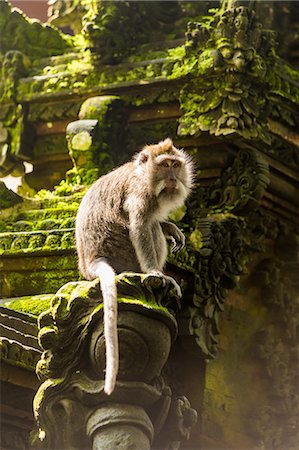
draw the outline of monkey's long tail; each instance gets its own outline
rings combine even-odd
[[[119,364],[119,350],[118,346],[117,323],[117,291],[115,279],[115,273],[113,269],[110,265],[104,258],[99,258],[94,265],[94,272],[100,279],[101,288],[103,297],[104,313],[104,331],[106,350],[106,370],[104,392],[109,395],[114,391]]]

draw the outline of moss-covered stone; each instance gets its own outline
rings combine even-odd
[[[22,202],[22,198],[14,192],[12,190],[8,189],[4,183],[5,182],[0,181],[0,207],[4,209],[5,208],[11,207],[14,205]]]
[[[203,131],[208,131],[217,136],[240,135],[246,139],[261,139],[265,142],[270,142],[266,119],[270,109],[270,103],[280,78],[282,91],[279,95],[283,97],[287,96],[290,89],[293,93],[293,101],[297,102],[299,93],[296,84],[297,74],[293,74],[293,82],[287,86],[282,79],[286,77],[281,73],[293,71],[276,56],[273,33],[263,29],[252,9],[241,6],[227,9],[223,8],[198,22],[191,22],[188,27],[186,45],[179,51],[173,52],[179,59],[173,69],[173,77],[189,77],[188,81],[180,94],[180,103],[183,111],[179,131],[183,135],[196,135]]]
[[[45,25],[36,20],[29,19],[19,10],[15,9],[11,10],[10,4],[5,0],[0,2],[0,18],[1,40],[1,53],[3,54],[12,49],[17,50],[31,57],[38,57],[61,54],[69,48],[71,48],[71,39],[50,25]]]
[[[19,311],[28,314],[36,316],[36,317],[49,308],[52,297],[52,295],[48,295],[44,294],[45,295],[33,296],[27,296],[14,299],[3,303],[2,305],[6,307],[15,311]]]

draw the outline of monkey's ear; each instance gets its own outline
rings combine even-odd
[[[149,157],[149,156],[148,152],[144,151],[143,151],[139,153],[136,158],[136,162],[139,164],[143,164],[148,161]]]

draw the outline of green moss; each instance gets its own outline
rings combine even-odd
[[[150,302],[146,300],[141,300],[136,298],[124,297],[118,297],[117,300],[120,303],[135,305],[138,305],[151,310],[156,310],[163,311],[169,314],[169,312],[167,308],[154,302]]]
[[[189,239],[192,246],[196,251],[200,251],[200,250],[203,245],[202,239],[202,235],[200,231],[196,229],[190,234]]]
[[[29,296],[23,297],[6,302],[2,305],[13,310],[22,312],[36,316],[45,311],[49,308],[52,297],[52,295],[40,295],[36,297]]]
[[[16,10],[12,11],[9,3],[0,1],[0,18],[1,40],[1,52],[5,53],[11,50],[17,50],[32,57],[41,57],[56,54],[61,54],[72,47],[72,38],[62,33],[56,28],[33,19],[29,19],[22,13]]]
[[[71,144],[73,149],[76,150],[85,151],[89,150],[92,144],[92,139],[90,135],[87,131],[82,131],[73,137],[72,140]]]
[[[18,86],[18,96],[28,99],[42,93],[48,94],[58,92],[69,92],[69,90],[82,93],[84,90],[88,90],[92,87],[104,87],[135,82],[139,84],[146,83],[147,80],[163,77],[165,78],[171,75],[175,60],[172,54],[165,50],[164,52],[159,51],[146,53],[142,53],[142,61],[137,61],[125,63],[117,66],[103,66],[101,60],[97,60],[97,58],[88,51],[79,53],[74,55],[72,60],[66,60],[61,64],[58,65],[54,59],[49,61],[47,65],[34,74],[35,76],[29,83],[21,81]]]
[[[169,216],[172,221],[177,222],[181,221],[184,217],[186,213],[187,209],[186,205],[184,205],[175,211]]]
[[[24,271],[19,267],[13,271],[4,272],[3,277],[1,294],[5,297],[20,297],[26,295],[34,295],[55,293],[63,285],[69,281],[78,279],[78,272],[76,266],[75,256],[47,257],[43,257],[36,261],[36,268],[32,264],[32,260],[34,257],[34,251],[29,261],[31,267],[28,271]],[[41,268],[46,266],[47,270]]]

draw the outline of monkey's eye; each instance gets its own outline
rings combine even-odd
[[[173,168],[179,168],[181,165],[181,163],[177,161],[176,160],[173,164]]]
[[[167,161],[163,161],[160,165],[163,167],[169,167],[169,163]]]

